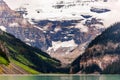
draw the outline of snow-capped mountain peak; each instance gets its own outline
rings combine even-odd
[[[15,0],[17,1],[11,0],[5,0],[10,7],[11,8],[14,10],[16,10],[18,8],[25,8],[27,12],[27,14],[23,16],[29,19],[30,22],[32,19],[39,20],[43,20],[47,19],[52,20],[68,20],[79,19],[83,18],[79,15],[86,13],[90,15],[92,15],[99,18],[99,17],[105,20],[107,22],[106,26],[108,26],[107,24],[109,24],[110,25],[106,20],[109,20],[105,18],[109,18],[109,16],[114,16],[114,17],[116,16],[112,13],[118,13],[117,11],[119,6],[118,7],[120,0],[33,0],[35,1],[31,0]],[[100,14],[92,12],[90,10],[91,7],[94,7],[98,9],[100,8],[101,9],[107,9],[111,10],[111,13],[106,13]],[[110,6],[114,4],[116,6]],[[119,19],[114,19],[117,20]],[[117,15],[119,14],[115,14]]]
[[[11,0],[5,0],[9,7],[13,10],[15,14],[18,13],[22,16],[15,16],[20,18],[21,19],[17,20],[19,18],[14,18],[18,21],[15,21],[9,24],[9,32],[10,32],[28,44],[39,48],[52,54],[52,53],[57,53],[56,56],[53,54],[53,56],[58,57],[58,60],[62,52],[63,53],[62,57],[63,59],[63,54],[66,62],[66,55],[64,55],[64,53],[68,54],[67,58],[69,57],[68,61],[70,61],[76,57],[76,56],[81,54],[87,46],[90,41],[92,40],[103,31],[110,25],[116,22],[120,21],[120,14],[119,16],[120,10],[119,11],[120,4],[120,0],[15,0],[17,1]],[[25,27],[26,26],[27,30],[21,27]],[[14,16],[13,12],[10,14]],[[32,25],[29,23],[31,21]],[[17,29],[16,31],[13,29]],[[10,16],[12,18],[9,14],[8,17]]]

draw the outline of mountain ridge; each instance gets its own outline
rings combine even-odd
[[[4,1],[0,3],[2,3],[2,8],[3,6],[5,10],[1,10],[2,15],[1,13],[0,17],[1,16],[0,24],[1,24],[0,28],[5,31],[13,35],[17,38],[18,38],[23,41],[27,44],[31,46],[36,47],[46,52],[49,52],[47,53],[52,55],[51,56],[58,59],[67,64],[68,64],[77,56],[73,56],[73,58],[70,58],[72,55],[68,58],[64,58],[70,54],[67,53],[71,53],[70,51],[73,51],[79,44],[83,44],[84,45],[84,42],[86,43],[87,41],[92,39],[104,29],[102,22],[100,19],[94,18],[94,17],[87,20],[82,19],[78,20],[69,20],[57,21],[45,20],[41,21],[37,21],[33,19],[34,23],[35,24],[31,24],[23,15],[24,11],[23,12],[24,8],[20,8],[21,11],[20,11],[11,10],[5,2]],[[71,52],[73,53],[76,53],[76,55],[81,54],[77,52],[80,50],[80,51],[84,51],[80,49],[81,47],[82,47],[82,46],[77,47],[79,48],[78,51],[76,48],[75,51],[76,52]],[[68,44],[68,42],[73,44],[67,46],[63,44]],[[54,57],[54,53],[59,53],[55,56]],[[94,27],[94,25],[97,25],[97,27]],[[57,45],[56,47],[56,44],[59,44],[59,46]],[[80,23],[83,22],[83,24]],[[84,48],[84,46],[83,46],[83,50]],[[64,57],[61,56],[63,55]]]
[[[79,72],[80,73],[86,73],[90,74],[91,73],[95,73],[110,74],[110,73],[112,74],[116,74],[118,73],[119,75],[119,67],[117,67],[120,63],[119,64],[120,59],[119,48],[120,43],[119,40],[120,27],[120,23],[119,22],[113,25],[109,28],[105,30],[102,34],[97,37],[90,43],[88,47],[85,51],[83,55],[79,56],[73,63],[72,65],[74,65],[74,70],[76,66],[76,68]],[[77,64],[79,65],[76,65]]]
[[[0,69],[2,73],[11,74],[35,74],[42,73],[57,72],[57,67],[60,67],[60,62],[57,60],[50,57],[47,53],[43,52],[40,50],[36,48],[31,47],[27,45],[21,41],[10,34],[4,32],[0,30],[0,51],[1,49],[0,54],[0,61],[1,59],[0,64],[1,64]],[[10,69],[12,70],[14,71],[10,71]],[[2,65],[3,64],[5,65]]]
[[[20,39],[30,46],[36,47],[46,52],[52,56],[53,57],[59,59],[62,63],[63,61],[63,67],[65,63],[69,65],[77,56],[82,54],[87,46],[88,46],[89,42],[104,31],[108,26],[114,22],[119,21],[119,4],[119,0],[111,0],[107,1],[103,0],[81,0],[66,0],[62,2],[57,0],[53,1],[41,0],[40,4],[39,2],[38,4],[39,0],[32,1],[24,0],[18,0],[22,3],[14,3],[17,4],[22,4],[16,8],[18,9],[12,9],[6,10],[4,13],[5,15],[2,14],[1,24],[0,28]],[[13,4],[14,2],[7,0],[5,0],[6,4],[7,4],[14,7],[11,3]],[[65,7],[56,8],[57,5],[62,5]],[[114,4],[116,6],[110,6]],[[49,5],[45,4],[49,3]],[[51,3],[54,2],[54,4]],[[68,44],[70,45],[65,45]]]

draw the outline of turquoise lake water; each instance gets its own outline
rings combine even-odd
[[[49,75],[45,74],[47,75],[2,75],[0,76],[0,80],[120,80],[120,75],[58,75],[60,74],[54,75]]]

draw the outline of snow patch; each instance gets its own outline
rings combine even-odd
[[[25,41],[28,42],[34,42],[36,41],[31,39],[25,38]]]
[[[93,13],[95,14],[93,14],[95,18],[96,17],[102,19],[104,23],[104,25],[106,28],[115,23],[115,22],[119,22],[120,20],[120,13],[119,15],[120,11],[120,7],[119,9],[120,5],[120,0],[112,0],[106,3],[101,2],[99,3],[94,4],[93,6],[97,6],[95,5],[99,6],[103,6],[106,7],[112,11],[100,14]],[[114,5],[114,6],[113,7],[113,5]]]
[[[30,46],[32,45],[29,43],[25,43]]]
[[[57,27],[53,30],[56,32],[60,31],[62,29],[59,27]]]
[[[68,20],[72,19],[70,20],[77,19],[81,19],[83,18],[79,15],[86,13],[90,15],[94,15],[92,16],[98,18],[103,19],[104,25],[105,27],[106,25],[106,28],[112,24],[116,22],[120,21],[120,14],[119,16],[120,10],[120,0],[108,0],[108,2],[102,2],[105,0],[63,0],[64,4],[66,5],[75,4],[74,6],[70,6],[69,8],[64,7],[60,9],[57,9],[53,8],[53,5],[57,3],[57,2],[61,2],[58,0],[15,0],[17,1],[11,0],[4,0],[10,7],[11,8],[15,10],[17,8],[21,7],[25,7],[27,11],[28,14],[26,16],[24,15],[25,18],[29,18],[28,19],[32,24],[31,19],[40,20],[47,20],[45,19],[54,20]],[[111,10],[110,12],[100,13],[102,14],[92,12],[90,11],[91,7],[93,7],[109,9]],[[83,30],[85,32],[87,32],[87,29]],[[79,6],[78,2],[81,2]],[[40,10],[40,12],[39,12],[36,10]]]
[[[78,24],[74,27],[80,29],[81,32],[86,32],[87,34],[88,30],[88,27],[83,25],[84,24],[80,23]]]
[[[43,29],[37,26],[33,26],[36,28],[40,30],[45,31]]]
[[[17,23],[11,23],[10,22],[9,27],[19,27],[19,24]]]
[[[53,49],[55,51],[60,48],[63,47],[61,48],[68,47],[73,47],[74,48],[78,46],[74,41],[75,40],[71,40],[69,41],[63,41],[65,42],[58,41],[56,42],[52,41],[52,47],[49,47],[48,50],[49,51]]]
[[[26,18],[40,20],[47,19],[54,20],[58,19],[59,20],[72,19],[70,20],[75,19],[76,19],[80,18],[78,19],[82,18],[80,16],[80,14],[85,12],[89,13],[90,12],[89,10],[91,6],[91,5],[95,4],[90,0],[84,0],[80,1],[80,5],[79,6],[77,0],[66,0],[62,1],[66,3],[63,3],[66,5],[75,4],[75,6],[72,6],[68,8],[64,7],[61,9],[57,9],[53,8],[53,5],[57,3],[57,2],[61,2],[58,0],[15,0],[17,1],[11,0],[5,0],[10,7],[11,8],[15,10],[17,8],[21,7],[26,8],[28,14],[25,16],[24,17]],[[86,2],[90,4],[85,6],[82,4],[86,4]],[[40,10],[39,12],[37,11]]]
[[[0,28],[1,30],[6,32],[6,27],[2,26],[0,26]]]

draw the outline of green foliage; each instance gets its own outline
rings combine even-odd
[[[120,74],[120,61],[116,61],[118,62],[114,62],[106,67],[103,71],[102,73],[105,74]]]
[[[101,70],[97,64],[93,64],[89,66],[82,70],[84,72],[88,74],[96,72],[101,72]]]
[[[80,65],[80,62],[82,62],[86,63],[87,60],[89,59],[93,60],[91,59],[102,59],[102,57],[104,57],[106,55],[113,55],[120,56],[120,23],[117,23],[113,25],[104,31],[103,31],[101,35],[97,36],[88,46],[88,47],[83,54],[83,55],[80,56],[74,61],[72,66],[74,67],[77,64],[79,64],[78,69],[84,72],[88,73],[92,73],[96,71],[108,74],[109,73],[113,73],[111,74],[117,73],[115,74],[119,73],[120,75],[120,61],[117,61],[113,63],[111,61],[111,64],[107,66],[108,67],[104,70],[102,72],[99,68],[99,66],[94,64],[87,67],[87,64],[86,65],[86,66],[82,67],[84,66]]]
[[[102,46],[102,44],[105,45],[106,45],[107,42],[111,42],[116,43],[120,42],[120,34],[119,36],[120,32],[120,23],[117,23],[113,25],[107,29],[103,32],[102,33],[102,34],[98,36],[89,44],[88,48],[93,46],[94,45],[101,44]]]
[[[7,55],[1,50],[3,49],[0,49],[0,64],[8,65],[9,63],[9,62]],[[4,47],[1,48],[5,49]],[[2,44],[2,43],[1,42],[1,44]]]
[[[18,66],[22,68],[26,71],[31,74],[39,74],[41,73],[33,69],[28,66],[21,63],[12,59],[11,60],[12,62]]]
[[[48,58],[37,53],[36,53],[39,57],[41,59],[51,64],[54,64],[60,66],[60,63],[57,61],[53,59],[49,58]]]
[[[4,58],[5,57],[0,56],[0,64],[8,65],[9,63],[9,61]]]
[[[30,46],[27,45],[18,39],[11,35],[2,31],[0,31],[0,44],[2,47],[3,45],[5,49],[0,50],[3,51],[4,54],[1,54],[0,55],[2,55],[3,58],[1,58],[2,60],[1,64],[2,62],[3,64],[3,60],[4,58],[9,61],[14,63],[22,68],[27,71],[31,73],[35,73],[42,72],[44,73],[57,72],[57,68],[55,68],[60,66],[60,62],[59,61],[52,58],[47,54],[46,53],[41,51],[40,49],[34,48]],[[4,44],[1,44],[2,43]],[[5,64],[5,61],[4,62]]]

